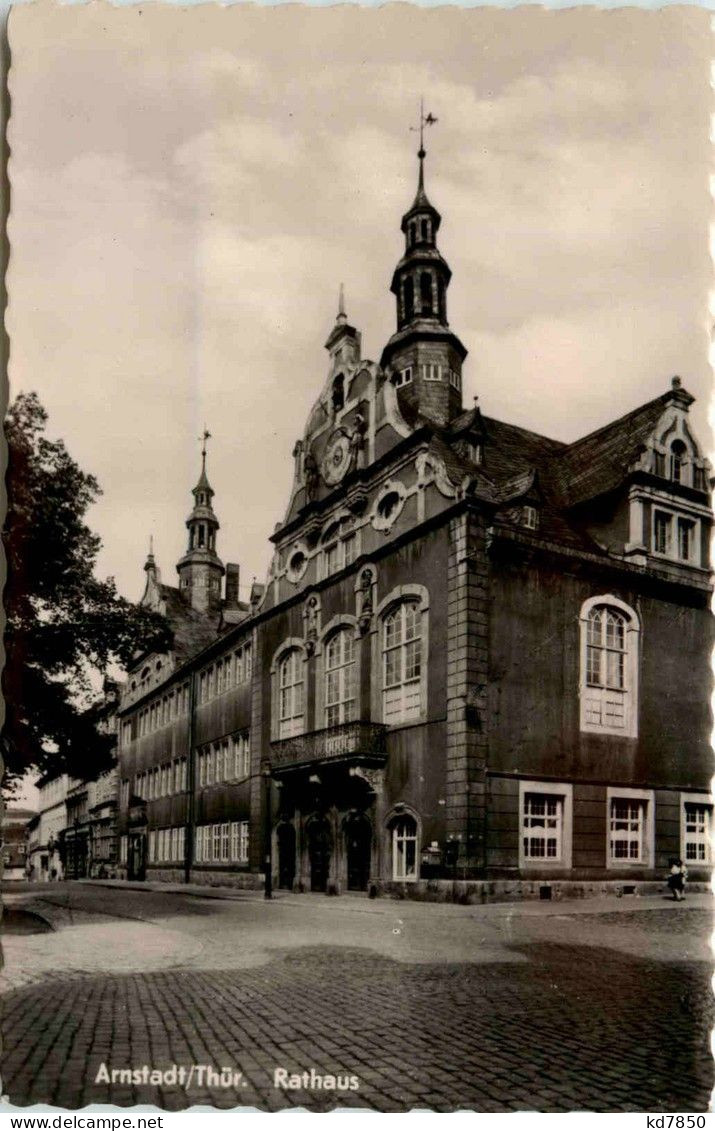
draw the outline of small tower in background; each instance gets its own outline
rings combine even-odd
[[[341,411],[344,406],[347,392],[345,368],[353,366],[361,359],[361,334],[356,328],[348,323],[345,307],[344,286],[340,284],[338,311],[335,324],[325,344],[330,356],[330,366],[329,375],[333,380],[331,399],[331,406],[334,413]]]
[[[400,392],[400,398],[437,424],[444,426],[462,411],[462,364],[468,351],[448,326],[446,293],[451,277],[451,270],[437,248],[436,237],[442,218],[426,196],[424,184],[424,127],[437,121],[429,114],[425,116],[421,105],[418,189],[414,202],[402,219],[401,228],[405,236],[405,251],[393,274],[391,289],[396,298],[397,329],[383,350],[381,363]]]
[[[188,533],[188,549],[177,565],[180,590],[186,601],[197,611],[206,612],[218,611],[221,604],[221,585],[225,569],[216,551],[216,535],[220,525],[211,505],[214,493],[206,475],[206,444],[211,434],[205,430],[202,437],[202,465],[200,477],[192,492],[194,499],[194,506],[186,522]]]

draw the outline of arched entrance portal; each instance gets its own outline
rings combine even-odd
[[[293,824],[285,822],[278,826],[277,832],[278,854],[278,888],[292,890],[295,878],[296,834]]]
[[[329,823],[326,818],[317,818],[308,825],[308,850],[310,865],[310,873],[311,891],[325,892],[327,888],[332,847],[332,840]]]
[[[345,825],[345,840],[347,863],[347,884],[348,890],[357,891],[367,890],[371,865],[371,853],[372,831],[370,823],[365,814],[356,814],[347,819]]]

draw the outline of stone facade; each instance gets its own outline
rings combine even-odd
[[[667,392],[594,433],[568,445],[462,408],[461,377],[466,350],[447,323],[446,295],[451,273],[435,244],[440,218],[426,196],[421,152],[418,195],[401,223],[406,247],[392,279],[398,325],[376,364],[361,357],[361,334],[348,323],[343,297],[327,344],[327,376],[294,450],[294,481],[283,519],[275,528],[269,575],[244,604],[238,600],[238,566],[230,566],[224,595],[213,505],[204,459],[177,588],[163,585],[151,555],[144,602],[165,613],[174,630],[175,648],[165,657],[140,657],[121,695],[118,833],[124,874],[130,877],[255,887],[270,867],[273,886],[296,890],[387,892],[429,899],[555,898],[657,884],[674,856],[686,858],[694,879],[707,874],[711,856],[709,658],[711,649],[708,466],[686,419],[692,399],[676,378]]]

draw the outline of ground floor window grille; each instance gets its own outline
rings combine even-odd
[[[642,862],[644,858],[644,839],[646,808],[646,801],[637,799],[612,798],[610,804],[610,858],[612,862]]]
[[[392,830],[393,866],[393,879],[400,881],[413,881],[417,879],[417,828],[415,820],[409,816],[398,819],[394,824]]]
[[[700,863],[706,863],[710,861],[711,824],[712,806],[701,804],[685,803],[685,862]]]
[[[525,793],[524,798],[523,823],[523,838],[524,858],[530,860],[545,860],[556,861],[562,858],[563,812],[564,806],[563,797],[541,793]]]

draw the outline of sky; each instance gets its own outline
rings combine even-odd
[[[88,519],[104,541],[97,572],[114,576],[125,597],[139,599],[150,533],[164,581],[175,584],[205,423],[212,434],[207,464],[221,526],[218,548],[224,561],[239,561],[244,598],[253,576],[263,579],[270,555],[268,537],[284,515],[292,480],[292,449],[328,373],[324,342],[334,323],[339,285],[344,282],[349,320],[363,332],[363,356],[377,360],[396,323],[389,279],[402,251],[400,219],[415,197],[418,97],[439,121],[427,134],[426,191],[444,217],[438,243],[454,274],[448,296],[449,321],[466,346],[465,406],[477,395],[484,413],[569,441],[665,391],[676,373],[695,396],[694,425],[708,450],[707,406],[712,382],[708,363],[709,213],[709,13],[697,8],[544,11],[539,9],[302,8],[49,5],[40,0],[11,12],[11,255],[9,275],[10,391],[36,389],[49,413],[49,436],[62,436],[78,464],[98,477],[104,492]]]

